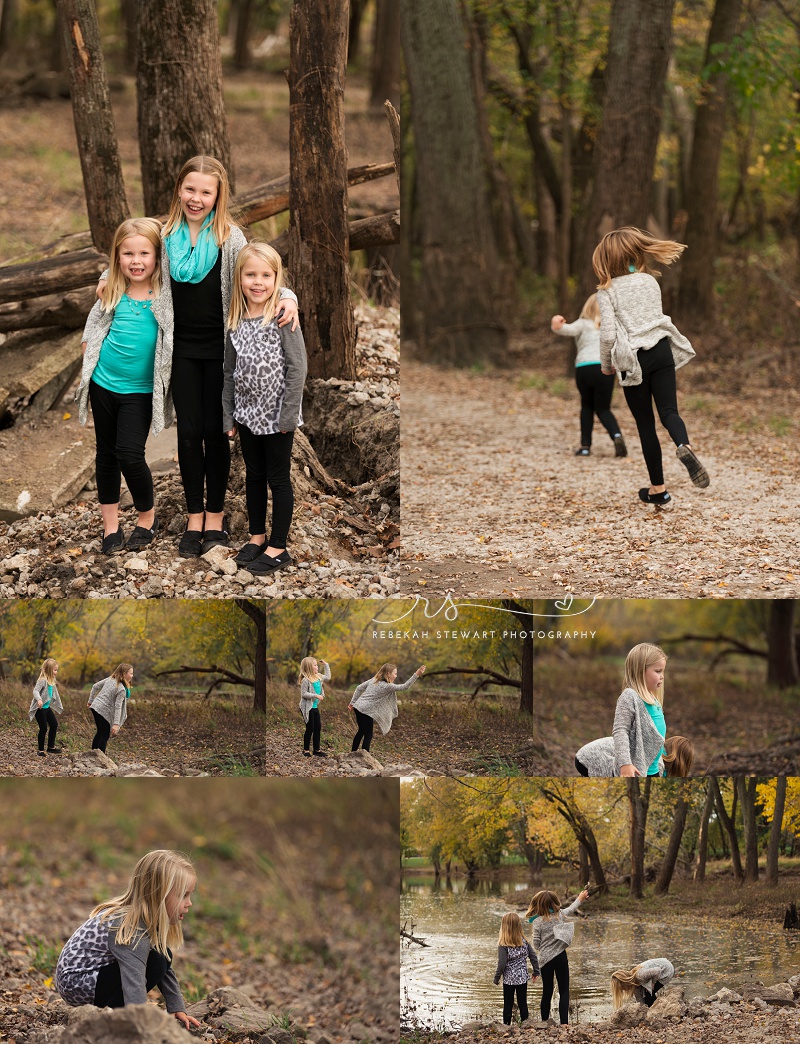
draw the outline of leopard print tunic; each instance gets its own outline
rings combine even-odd
[[[280,432],[280,417],[286,391],[286,361],[278,325],[274,318],[265,328],[261,318],[243,320],[235,331],[231,331],[230,336],[236,351],[236,367],[234,373],[234,419],[255,434],[264,435]],[[299,424],[303,424],[301,411]]]
[[[109,948],[109,921],[101,922],[100,917],[96,916],[89,919],[75,931],[64,947],[58,961],[56,972],[56,988],[67,1004],[74,1006],[94,1003],[95,990],[100,969],[116,961]]]

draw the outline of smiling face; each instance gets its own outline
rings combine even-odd
[[[126,682],[130,687],[134,674],[134,670],[132,666],[123,676]]]
[[[184,178],[179,191],[179,198],[181,209],[185,218],[189,224],[195,226],[199,229],[216,204],[219,187],[219,180],[215,175],[191,172]]]
[[[262,312],[266,303],[271,297],[275,290],[276,272],[262,259],[254,255],[245,262],[241,272],[241,287],[250,313],[258,313]]]
[[[130,286],[149,284],[155,270],[157,261],[155,248],[148,238],[142,235],[134,235],[123,240],[119,247],[118,253],[120,268],[124,277]]]
[[[192,906],[191,898],[196,885],[196,878],[192,877],[188,880],[184,893],[170,892],[165,901],[167,913],[171,924],[178,924],[182,922],[188,911]]]
[[[649,692],[657,694],[663,685],[666,662],[665,658],[661,658],[645,668],[645,684]]]

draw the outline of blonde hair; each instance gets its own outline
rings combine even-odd
[[[541,890],[535,894],[530,901],[528,909],[526,913],[526,917],[539,917],[546,920],[558,915],[561,909],[561,904],[559,899],[555,892],[548,890]]]
[[[99,916],[103,921],[119,918],[115,940],[121,945],[136,945],[144,933],[149,937],[152,947],[165,955],[168,948],[176,949],[184,943],[181,923],[171,924],[166,904],[169,895],[177,895],[182,899],[197,875],[192,863],[183,853],[166,850],[157,850],[148,853],[138,861],[127,889],[125,893],[98,905],[91,913],[92,917]]]
[[[525,939],[521,922],[518,914],[514,912],[506,913],[502,918],[501,926],[498,938],[498,945],[507,946],[521,946],[525,945]]]
[[[241,277],[244,266],[253,257],[258,257],[275,272],[275,282],[272,294],[265,303],[262,326],[267,326],[274,317],[283,284],[283,265],[279,253],[266,242],[253,241],[242,248],[238,255],[234,272],[230,307],[227,320],[227,329],[236,329],[246,314],[247,304],[241,285]]]
[[[667,660],[667,656],[661,648],[649,643],[641,643],[630,650],[626,658],[624,681],[624,688],[631,688],[648,704],[657,704],[663,707],[664,699],[664,684],[658,693],[653,693],[649,691],[645,683],[645,671],[660,659]]]
[[[613,1006],[615,1010],[623,1006],[633,995],[637,986],[640,985],[636,977],[640,964],[628,971],[617,971],[612,974],[610,982]]]
[[[665,740],[665,752],[662,758],[666,766],[666,774],[670,777],[684,777],[690,774],[694,760],[694,747],[690,740],[681,736],[673,736]]]
[[[124,681],[124,675],[128,673],[128,671],[132,669],[133,665],[124,663],[118,665],[112,673],[111,678],[115,680],[119,684],[123,684],[127,690],[129,688],[128,684]]]
[[[373,681],[388,681],[388,676],[393,670],[397,670],[396,664],[386,663],[380,667],[378,671],[374,676]]]
[[[178,175],[163,232],[165,237],[172,233],[185,219],[180,200],[180,193],[183,182],[190,173],[208,174],[218,179],[218,189],[213,218],[210,228],[215,241],[219,247],[228,239],[234,221],[230,206],[230,185],[227,172],[220,161],[210,156],[199,155],[191,158],[185,162]]]
[[[599,281],[597,289],[608,289],[613,278],[629,273],[629,266],[633,265],[638,272],[647,272],[653,276],[661,273],[653,267],[652,262],[668,265],[678,259],[687,246],[675,241],[657,239],[645,231],[632,226],[626,226],[606,234],[595,249],[592,256],[592,266]]]
[[[119,252],[124,241],[132,236],[140,235],[147,239],[155,248],[155,266],[151,279],[153,295],[157,296],[160,291],[160,272],[161,224],[156,218],[129,218],[116,229],[110,252],[108,279],[100,295],[101,309],[105,312],[113,311],[119,303],[127,288],[128,283],[122,271],[119,259]]]
[[[48,658],[43,661],[40,672],[39,679],[45,678],[49,685],[55,685],[55,677],[54,668],[58,666],[56,659]]]
[[[316,657],[305,657],[301,662],[298,680],[301,682],[306,679],[312,682],[321,680],[318,668],[311,666],[316,662]],[[324,693],[324,686],[321,686],[323,695]]]
[[[601,315],[596,293],[593,293],[585,302],[581,311],[579,318],[586,319],[594,323],[595,327],[599,329],[601,325]]]

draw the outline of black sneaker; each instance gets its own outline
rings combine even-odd
[[[685,466],[694,485],[700,488],[704,488],[708,487],[710,482],[708,473],[690,447],[683,445],[677,447],[676,452],[677,457]]]
[[[576,450],[574,456],[587,457],[592,454],[590,448],[581,446]]]
[[[263,554],[266,544],[257,544],[250,542],[242,547],[234,558],[234,562],[239,565],[247,565],[255,560]]]
[[[649,493],[649,486],[639,490],[639,497],[641,501],[647,504],[664,505],[671,503],[671,495],[666,491],[653,494]]]
[[[207,530],[202,533],[202,549],[201,554],[205,554],[216,546],[229,547],[229,534],[227,530],[222,529],[220,530]]]
[[[258,557],[252,564],[248,566],[248,570],[255,575],[268,575],[293,564],[293,560],[289,554],[285,549],[277,556],[268,555],[266,552]]]
[[[308,757],[312,756],[311,755],[311,752],[308,750],[303,750],[303,756]]]
[[[323,757],[327,757],[328,756],[326,752],[320,750],[316,750],[313,752],[313,756]]]
[[[43,757],[47,756],[46,755],[44,750],[40,750],[38,751],[37,752],[38,756]]]
[[[150,529],[140,526],[136,526],[127,541],[126,546],[126,550],[139,550],[149,545],[154,539],[159,528],[159,523],[156,516]]]
[[[620,434],[613,436],[615,455],[618,458],[626,457],[628,454],[627,448],[621,432]]]
[[[62,751],[62,748],[55,747],[51,748],[47,747],[47,754],[61,755]]]
[[[193,531],[187,529],[182,536],[178,546],[178,552],[179,556],[184,558],[195,557],[199,557],[202,551],[203,535],[200,531]]]
[[[101,553],[109,556],[121,552],[124,548],[125,543],[124,532],[120,526],[116,532],[102,538]]]

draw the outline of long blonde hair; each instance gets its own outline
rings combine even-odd
[[[211,175],[217,178],[218,188],[211,228],[214,239],[219,247],[228,239],[234,220],[230,207],[231,194],[228,174],[222,163],[214,157],[199,155],[191,158],[185,162],[178,175],[163,232],[165,237],[175,230],[185,219],[180,203],[180,191],[184,180],[190,173],[199,173]]]
[[[48,684],[55,685],[55,675],[54,668],[58,666],[56,659],[48,658],[43,661],[38,681],[45,677]]]
[[[608,289],[612,278],[628,274],[632,264],[637,272],[647,272],[654,276],[661,273],[653,266],[653,262],[668,265],[678,259],[687,246],[672,240],[659,240],[644,231],[633,226],[626,226],[606,234],[595,249],[592,256],[593,269],[599,281],[597,289]]]
[[[522,924],[517,913],[513,912],[509,912],[502,917],[501,926],[498,939],[498,945],[505,946],[521,946],[525,945],[525,938],[523,932]]]
[[[662,757],[665,764],[667,776],[681,778],[690,775],[694,760],[694,747],[690,740],[681,736],[673,736],[666,739],[664,744],[665,752]]]
[[[561,909],[561,903],[556,893],[550,890],[540,890],[531,898],[526,915],[527,918],[538,917],[548,921],[551,917],[557,917]]]
[[[275,282],[272,294],[265,303],[262,326],[266,326],[274,317],[283,284],[283,265],[279,253],[267,243],[254,241],[242,248],[238,255],[234,272],[230,306],[227,322],[227,329],[236,329],[246,313],[247,302],[242,289],[241,278],[244,266],[253,257],[258,257],[275,272]]]
[[[396,665],[389,663],[384,663],[379,669],[377,673],[373,676],[373,681],[388,681],[388,677],[391,672],[392,671],[397,669]]]
[[[136,235],[144,236],[153,246],[155,251],[155,267],[151,279],[153,297],[160,293],[160,273],[161,223],[155,218],[128,218],[116,230],[110,251],[108,279],[100,295],[101,309],[105,312],[110,312],[118,305],[127,288],[127,281],[122,271],[119,258],[119,251],[124,240]]]
[[[590,321],[594,323],[595,327],[599,329],[601,325],[601,315],[596,293],[589,296],[584,304],[579,317]]]
[[[636,975],[640,965],[638,965],[628,971],[617,971],[612,974],[610,982],[613,1006],[615,1010],[623,1006],[633,995],[637,986],[639,985]]]
[[[657,704],[663,707],[664,699],[664,683],[657,694],[649,691],[645,683],[645,670],[661,659],[667,660],[667,656],[661,648],[649,643],[641,643],[631,649],[627,656],[625,665],[624,688],[631,688],[648,704]]]
[[[316,670],[313,666],[316,658],[312,657],[305,657],[301,662],[298,681],[302,682],[305,678],[311,682],[321,681],[321,676],[317,666]],[[321,686],[322,692],[324,695],[324,686]]]
[[[183,853],[166,850],[156,850],[148,853],[138,861],[127,889],[125,893],[98,905],[91,913],[92,917],[99,916],[103,921],[119,918],[116,939],[120,945],[136,945],[144,933],[149,937],[152,947],[165,955],[168,948],[176,949],[184,943],[181,923],[171,923],[165,902],[172,893],[182,898],[197,875],[192,863]]]
[[[122,684],[126,689],[130,688],[124,679],[124,675],[127,674],[129,670],[131,670],[133,665],[126,663],[120,663],[112,673],[111,678],[115,680],[118,684]]]

